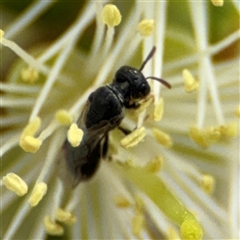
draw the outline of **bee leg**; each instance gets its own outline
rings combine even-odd
[[[128,129],[124,128],[120,126],[117,128],[126,135],[130,134],[132,131]]]
[[[129,109],[137,109],[142,105],[140,104],[135,102],[131,104],[127,103],[125,103],[125,107]]]
[[[107,133],[106,136],[104,138],[102,148],[102,155],[101,153],[102,157],[103,158],[105,159],[107,155],[109,145],[108,144],[109,138]]]

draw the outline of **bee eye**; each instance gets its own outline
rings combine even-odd
[[[139,88],[139,92],[141,96],[147,96],[150,92],[150,87],[148,83],[146,82],[147,83],[142,83]]]
[[[127,80],[127,79],[122,77],[118,77],[117,79],[116,77],[116,81],[120,83],[126,82]]]

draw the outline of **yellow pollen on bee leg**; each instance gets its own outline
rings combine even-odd
[[[203,176],[202,174],[201,185],[202,189],[208,194],[211,194],[213,192],[215,185],[215,179],[213,178],[214,177],[208,174],[204,174]]]
[[[67,134],[67,138],[70,143],[73,147],[75,147],[79,146],[82,140],[83,136],[83,131],[80,129],[78,127],[76,123],[72,123],[70,127]]]
[[[146,19],[142,20],[138,25],[138,28],[137,28],[141,36],[145,37],[150,36],[151,36],[154,30],[154,20],[152,19]]]
[[[214,6],[218,6],[222,7],[224,3],[224,0],[211,0],[211,2],[212,2]]]
[[[22,68],[21,75],[22,79],[26,82],[33,83],[37,81],[38,76],[38,72],[37,70],[30,67],[28,67],[23,69]]]
[[[9,173],[4,177],[3,178],[3,183],[8,190],[12,191],[19,196],[22,196],[26,194],[28,190],[28,187],[24,180],[22,179],[17,175],[13,173]]]
[[[0,43],[1,41],[2,43],[3,37],[5,33],[1,28],[0,31]]]
[[[151,118],[155,121],[160,121],[162,119],[164,111],[164,102],[163,98],[160,98],[155,105],[153,112],[151,115]]]
[[[114,197],[114,202],[117,207],[122,208],[126,208],[130,207],[131,204],[129,200],[123,195],[118,195]]]
[[[64,231],[63,227],[55,222],[48,216],[47,215],[44,219],[44,224],[45,230],[46,230],[48,234],[55,236],[62,236],[64,232]]]
[[[104,6],[102,12],[102,21],[109,27],[113,27],[119,25],[121,21],[122,16],[119,10],[115,5],[111,4],[108,4]]]
[[[199,87],[199,84],[193,76],[191,72],[187,69],[184,69],[182,73],[184,80],[185,91],[189,93],[190,92],[194,91],[195,90]]]
[[[66,126],[70,126],[73,120],[73,118],[71,114],[66,110],[62,109],[61,109],[57,111],[55,115],[55,119],[61,124]]]
[[[19,144],[20,146],[25,152],[36,153],[42,144],[42,140],[41,140],[37,138],[35,138],[31,136],[26,136],[23,138],[21,138]]]
[[[47,184],[43,182],[40,182],[35,185],[31,195],[28,201],[32,208],[33,207],[34,207],[38,205],[38,204],[42,199],[45,194],[46,194],[47,190]]]
[[[120,141],[120,145],[125,148],[127,149],[127,148],[135,146],[145,137],[146,133],[146,129],[144,127],[140,127],[142,128],[139,128],[135,130],[131,133],[129,134]]]
[[[168,148],[172,147],[173,143],[172,138],[166,133],[158,129],[154,128],[153,127],[152,132],[153,134],[158,143],[159,143],[165,147]]]
[[[162,166],[163,161],[163,157],[162,156],[158,156],[153,159],[147,162],[147,163],[144,167],[146,170],[152,173],[156,173],[160,171]]]
[[[69,226],[71,226],[76,222],[76,218],[72,213],[67,211],[60,208],[57,211],[56,216],[56,220],[58,220],[58,221],[63,223]]]

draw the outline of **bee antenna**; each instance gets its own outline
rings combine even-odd
[[[165,86],[170,89],[171,87],[171,86],[168,82],[163,79],[151,76],[150,76],[145,79],[151,79],[156,80],[161,83]]]
[[[139,71],[143,71],[142,70],[145,66],[148,61],[152,58],[156,50],[156,46],[153,46],[152,50],[151,51],[146,58],[142,64],[139,70]]]

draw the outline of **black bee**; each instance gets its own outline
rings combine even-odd
[[[124,116],[125,108],[131,108],[135,109],[140,106],[139,101],[149,95],[150,91],[150,87],[147,81],[149,78],[157,80],[170,89],[171,85],[162,79],[151,77],[145,78],[141,71],[154,54],[156,50],[155,45],[139,69],[128,66],[121,67],[116,73],[112,83],[102,86],[92,93],[91,93],[85,106],[77,122],[78,127],[82,129],[84,133],[82,141],[78,147],[72,147],[70,143],[66,140],[63,145],[62,149],[63,157],[65,161],[65,166],[68,172],[67,177],[74,188],[80,181],[88,180],[96,171],[100,163],[100,159],[106,155],[107,152],[108,132],[119,126]],[[104,140],[104,145],[100,143]]]

